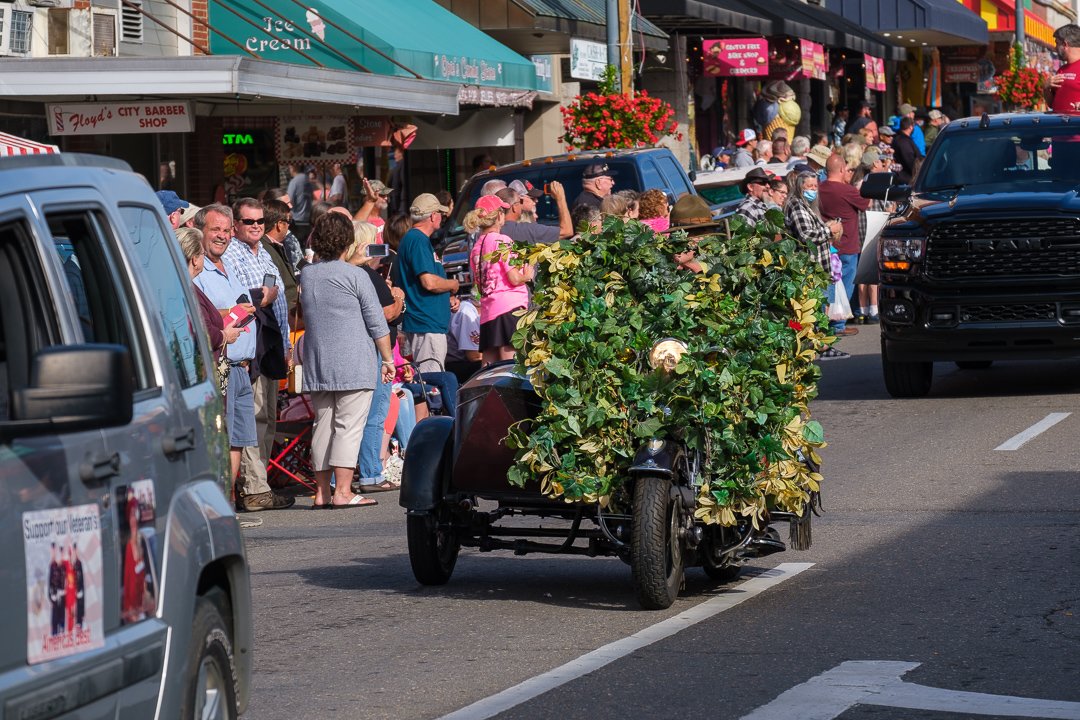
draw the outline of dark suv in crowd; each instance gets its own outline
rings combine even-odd
[[[118,718],[236,718],[249,700],[253,630],[248,566],[238,520],[228,496],[230,472],[222,404],[214,376],[212,357],[184,258],[161,205],[146,180],[119,160],[67,154],[0,159],[0,547],[6,549],[0,562],[0,716],[7,718],[114,720]]]
[[[483,185],[494,178],[509,183],[516,180],[528,181],[536,188],[545,189],[545,193],[537,202],[537,222],[550,225],[558,225],[558,213],[555,201],[546,191],[548,184],[555,180],[563,185],[570,208],[582,190],[582,175],[584,168],[593,163],[604,163],[609,167],[615,182],[614,191],[657,189],[663,190],[673,202],[684,194],[697,194],[692,180],[668,148],[639,148],[641,149],[590,151],[540,158],[509,164],[478,173],[468,180],[458,198],[453,218],[447,221],[449,226],[443,240],[442,258],[448,277],[458,279],[463,288],[471,284],[471,275],[468,270],[467,234],[462,226],[463,219],[479,197]]]
[[[863,196],[900,202],[897,212],[881,234],[878,247],[882,357],[885,385],[893,397],[920,397],[930,392],[934,361],[952,361],[962,368],[986,368],[996,359],[1080,357],[1080,118],[1030,112],[954,120],[940,132],[912,186],[901,185],[892,173],[871,174],[862,187]]]

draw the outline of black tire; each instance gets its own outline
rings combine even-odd
[[[893,398],[918,398],[926,396],[931,388],[933,377],[933,363],[929,361],[899,362],[890,360],[882,340],[882,360],[883,376],[887,391]]]
[[[638,599],[643,608],[652,610],[669,608],[677,597],[683,580],[684,556],[679,530],[680,511],[671,491],[671,481],[665,478],[644,476],[636,480],[634,492],[633,524],[631,534],[631,565],[634,584]]]
[[[224,618],[229,614],[229,603],[223,591],[216,588],[197,598],[191,635],[192,641],[186,665],[185,693],[182,702],[180,716],[183,720],[234,720],[238,717],[237,702],[237,680],[231,634]]]
[[[961,370],[977,370],[986,369],[992,366],[993,361],[958,361],[954,364]]]
[[[440,522],[448,523],[453,519],[447,510],[437,509],[434,514],[407,514],[407,539],[411,566],[416,580],[425,585],[442,585],[448,582],[453,573],[460,549],[460,537],[452,525],[447,529],[440,530],[438,526]]]

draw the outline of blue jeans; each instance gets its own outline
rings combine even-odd
[[[374,391],[359,452],[358,460],[360,479],[361,484],[377,484],[381,481],[383,469],[381,454],[384,429],[384,424],[389,411],[391,396],[392,384],[379,382]]]
[[[454,417],[456,412],[456,397],[459,385],[457,378],[452,372],[424,372],[419,374],[426,386],[433,386],[439,389],[443,402],[444,414]],[[418,396],[422,396],[421,388],[419,383],[404,383],[403,386]]]
[[[855,279],[859,255],[857,254],[839,254],[841,265],[842,283],[844,290],[850,299],[855,289]],[[835,293],[839,283],[834,283],[829,286],[827,296],[829,304],[835,302]],[[846,321],[830,321],[830,329],[834,331],[843,331],[846,327]]]
[[[400,449],[404,451],[411,436],[413,430],[417,424],[415,406],[412,394],[407,391],[404,398],[399,400],[395,394],[392,399],[399,402],[399,413],[393,434],[397,439],[400,445]]]

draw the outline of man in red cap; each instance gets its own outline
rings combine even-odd
[[[757,147],[758,139],[756,133],[753,129],[745,128],[740,134],[736,144],[737,149],[732,160],[732,167],[738,168],[747,167],[753,167],[755,163],[753,156],[753,151]]]

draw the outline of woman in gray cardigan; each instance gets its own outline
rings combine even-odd
[[[310,394],[315,416],[311,447],[311,455],[317,487],[314,503],[315,509],[376,506],[377,501],[352,493],[351,484],[373,391],[381,376],[383,382],[392,382],[394,367],[388,329],[381,305],[367,273],[345,261],[354,253],[353,223],[341,213],[328,213],[315,223],[309,243],[321,261],[303,268],[300,278],[302,305],[306,329],[303,341],[303,391]],[[331,474],[336,478],[336,489],[331,489]]]

